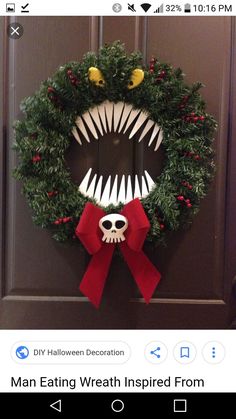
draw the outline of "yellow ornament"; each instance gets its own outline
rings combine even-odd
[[[88,71],[88,76],[90,81],[95,83],[98,86],[103,87],[105,83],[105,81],[101,72],[98,68],[94,67],[90,67]]]
[[[128,85],[128,89],[132,89],[136,87],[141,84],[144,78],[144,71],[141,69],[137,69],[139,68],[135,69],[132,72],[131,78]]]

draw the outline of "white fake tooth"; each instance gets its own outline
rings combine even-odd
[[[100,202],[101,205],[104,206],[108,206],[110,203],[110,197],[111,181],[111,176],[109,176],[105,186],[104,189]]]
[[[116,175],[114,181],[111,193],[110,198],[109,200],[111,204],[116,205],[118,204],[117,199],[117,194],[118,190],[117,187],[118,179],[118,175]]]
[[[101,119],[103,128],[105,132],[106,133],[107,133],[107,129],[106,116],[104,104],[103,102],[102,104],[98,106],[98,112]]]
[[[148,114],[143,112],[142,111],[138,118],[129,136],[130,140],[132,138],[139,129],[144,123],[148,117]]]
[[[122,132],[121,131],[124,127],[126,121],[132,109],[132,105],[130,104],[125,104],[121,120],[120,125],[118,131],[118,132]]]
[[[100,204],[101,192],[102,188],[103,176],[100,176],[99,180],[98,181],[96,189],[94,195],[94,199],[96,199],[98,203],[99,202]]]
[[[90,168],[83,179],[80,185],[79,184],[79,188],[80,192],[86,196],[87,196],[87,192],[89,180],[92,170],[92,168]]]
[[[163,131],[160,129],[156,143],[156,145],[154,149],[154,151],[157,151],[160,146],[161,143],[163,139]]]
[[[128,120],[126,124],[126,126],[124,130],[124,134],[126,132],[134,120],[140,112],[140,110],[138,109],[133,109],[130,114]]]
[[[86,123],[89,129],[95,138],[98,139],[98,137],[94,124],[94,122],[89,112],[87,112],[82,115],[83,120],[86,122]]]
[[[146,183],[144,176],[142,176],[142,198],[144,198],[148,195],[148,191]]]
[[[108,126],[110,133],[112,129],[113,112],[113,108],[114,106],[113,102],[107,101],[105,103],[105,108],[107,119]]]
[[[155,183],[147,171],[144,171],[144,175],[145,174],[148,187],[148,191],[150,192],[153,187],[155,184]]]
[[[79,144],[82,145],[82,142],[80,138],[76,127],[73,127],[72,132],[72,133]]]
[[[125,203],[127,203],[133,200],[132,185],[131,181],[131,177],[129,174],[127,182],[127,187],[126,196]]]
[[[140,137],[138,141],[140,142],[151,128],[155,123],[154,121],[149,119]]]
[[[125,175],[123,175],[121,180],[119,192],[118,197],[118,202],[120,202],[124,203],[125,201],[126,196],[125,187]]]
[[[87,196],[90,196],[88,197],[93,198],[94,194],[95,186],[97,175],[96,173],[93,178],[87,191]]]
[[[135,180],[134,195],[134,199],[137,198],[141,198],[141,193],[139,184],[138,177],[139,176],[135,175]]]
[[[83,121],[81,117],[78,117],[76,120],[76,124],[79,129],[82,133],[88,142],[90,142],[90,140],[86,129]]]
[[[116,132],[121,116],[124,106],[124,102],[119,102],[115,104],[114,105],[114,132]]]
[[[150,146],[154,140],[160,129],[160,127],[156,124],[155,124],[151,137],[149,141],[148,146]]]
[[[93,120],[101,135],[103,136],[103,131],[101,122],[99,116],[98,108],[96,106],[94,107],[93,108],[89,110],[91,117],[92,115]]]

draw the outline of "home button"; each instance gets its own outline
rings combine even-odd
[[[123,401],[119,399],[116,399],[112,401],[111,406],[112,410],[117,413],[122,412],[124,408],[124,403]]]

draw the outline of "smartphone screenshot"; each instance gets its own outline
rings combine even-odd
[[[222,414],[229,418],[233,412],[236,389],[236,228],[235,217],[236,195],[236,56],[235,5],[232,1],[150,2],[133,1],[71,2],[17,1],[0,3],[0,385],[0,405],[2,410],[28,418],[35,414],[47,417],[70,417],[75,414],[97,415],[105,418],[138,416],[187,417]]]

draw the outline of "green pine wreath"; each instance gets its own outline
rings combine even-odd
[[[182,70],[152,58],[148,67],[143,66],[141,54],[136,52],[128,55],[120,41],[101,48],[98,54],[87,53],[81,62],[71,62],[59,68],[53,76],[44,82],[36,93],[23,101],[21,108],[25,115],[24,120],[15,122],[15,133],[16,139],[15,148],[19,156],[19,163],[14,172],[15,177],[23,182],[23,191],[33,212],[33,221],[37,225],[51,230],[54,238],[59,241],[76,240],[75,230],[87,201],[97,204],[95,200],[84,195],[73,181],[65,160],[65,152],[75,139],[72,133],[76,119],[95,106],[102,104],[106,100],[116,103],[121,101],[147,113],[151,119],[161,127],[163,133],[162,148],[165,158],[164,167],[154,186],[148,195],[141,200],[151,226],[147,239],[154,243],[163,242],[167,233],[189,224],[199,209],[200,200],[204,197],[214,172],[212,142],[216,124],[214,118],[205,111],[205,104],[199,93],[202,84],[198,82],[190,86],[186,85],[183,80],[184,76]],[[110,205],[104,208],[107,213],[116,212],[122,208],[122,202],[118,206]],[[136,69],[143,70],[143,79],[136,87],[135,74]],[[94,71],[95,77],[91,76],[91,67]]]

